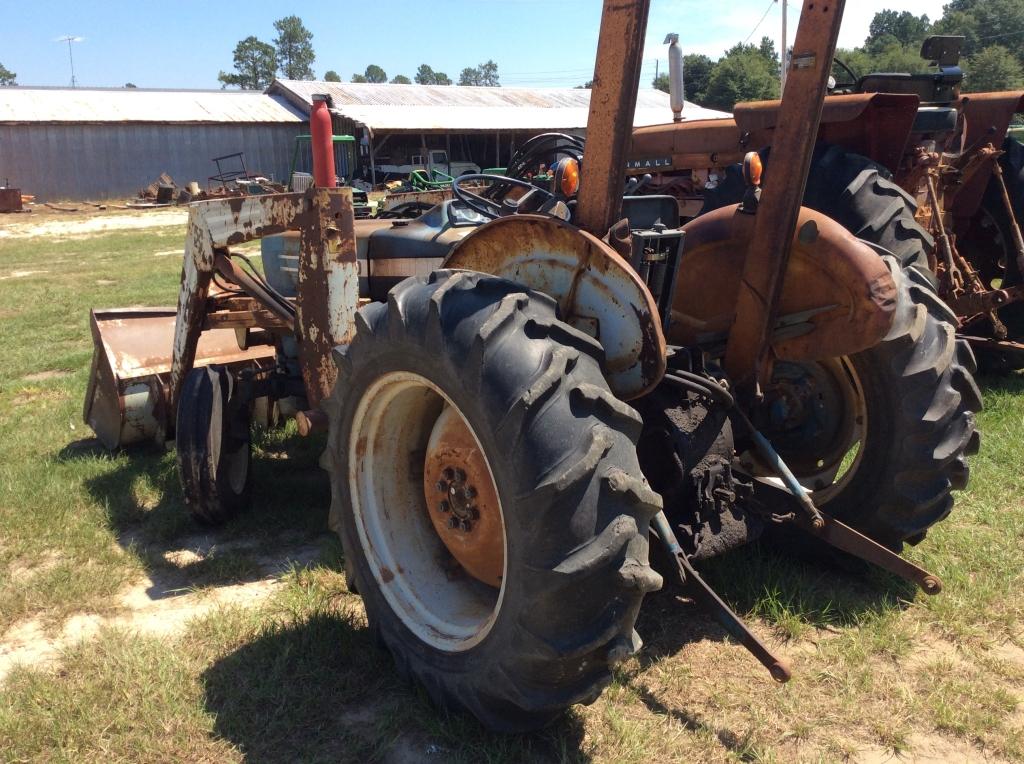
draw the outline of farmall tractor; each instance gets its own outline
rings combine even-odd
[[[624,194],[626,163],[649,3],[607,1],[602,18],[586,146],[562,136],[543,136],[524,146],[506,175],[457,179],[454,196],[415,221],[353,221],[349,190],[332,188],[329,115],[320,101],[310,115],[318,163],[310,192],[197,203],[192,206],[170,363],[150,358],[142,375],[112,340],[155,318],[121,313],[117,323],[97,323],[97,379],[86,408],[113,440],[174,433],[183,489],[190,509],[200,520],[219,521],[245,506],[254,479],[248,441],[254,412],[295,415],[301,434],[327,430],[323,464],[333,488],[330,522],[343,541],[348,582],[364,599],[368,622],[400,667],[443,706],[467,711],[495,730],[525,730],[547,724],[571,704],[596,700],[617,665],[642,645],[634,626],[643,597],[672,575],[782,682],[791,676],[786,663],[758,640],[701,578],[694,563],[748,543],[770,525],[792,525],[819,541],[879,566],[936,594],[941,581],[897,554],[950,512],[952,491],[967,484],[966,456],[978,445],[973,413],[980,405],[970,348],[954,339],[954,316],[895,252],[859,240],[833,219],[800,205],[844,3],[806,2],[795,61],[773,146],[773,188],[761,197],[757,157],[747,156],[744,199],[679,228],[676,198]],[[262,236],[265,276],[230,249]],[[542,163],[556,168],[554,180],[539,187],[515,171]],[[650,567],[652,539],[665,550],[660,572]],[[218,345],[233,329],[237,347]]]

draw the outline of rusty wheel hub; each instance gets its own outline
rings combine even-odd
[[[474,436],[458,412],[449,404],[437,419],[430,436],[424,464],[424,495],[431,522],[446,547],[461,567],[474,578],[493,587],[500,587],[504,568],[504,532],[496,487],[486,460]]]

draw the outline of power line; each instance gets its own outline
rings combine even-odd
[[[775,0],[770,0],[766,9],[765,7],[765,12],[761,14],[761,17],[758,22],[751,31],[751,32],[742,43],[744,45],[748,43],[764,22],[765,18],[767,18],[772,8],[775,4]]]
[[[977,38],[978,42],[979,41],[994,39],[1017,35],[1024,34],[1024,30],[1017,30],[1019,31],[1010,32],[987,36]]]

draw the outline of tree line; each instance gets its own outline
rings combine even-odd
[[[874,72],[921,72],[927,64],[919,55],[921,44],[928,35],[964,35],[961,64],[964,71],[963,92],[985,92],[1018,89],[1024,85],[1024,0],[954,0],[943,7],[943,16],[933,23],[927,15],[915,16],[907,11],[899,12],[888,10],[876,13],[869,28],[869,35],[861,47],[837,52],[837,57],[845,63],[859,76]]]
[[[965,75],[962,90],[966,92],[984,92],[1024,88],[1024,0],[954,0],[944,6],[942,17],[933,23],[926,15],[916,16],[908,11],[885,10],[875,14],[863,45],[837,51],[836,58],[844,63],[859,77],[875,72],[898,72],[919,73],[927,70],[928,63],[920,57],[921,44],[927,36],[934,34],[965,35],[961,63]],[[772,40],[763,36],[759,45],[738,44],[728,50],[716,61],[703,54],[684,55],[685,100],[704,106],[731,111],[737,102],[779,98],[781,62]],[[658,89],[669,91],[669,75],[661,74],[651,83]],[[838,81],[849,80],[847,72],[834,69]]]
[[[277,34],[271,45],[252,35],[238,42],[233,53],[234,72],[219,72],[218,79],[224,88],[229,87],[256,90],[264,89],[272,82],[279,70],[285,79],[315,79],[312,65],[316,57],[312,42],[314,36],[304,25],[300,17],[292,15],[273,22]],[[389,79],[385,70],[377,64],[369,64],[362,73],[353,73],[349,81],[359,83],[384,83],[403,84],[452,85],[452,80],[448,75],[425,64],[419,66],[412,80],[404,74],[397,74]],[[473,67],[466,67],[460,73],[458,84],[494,87],[500,86],[498,66],[492,59]],[[341,82],[341,77],[335,69],[324,72],[324,81]]]
[[[362,74],[354,72],[349,80],[354,83],[374,83],[409,84],[413,83],[424,85],[452,85],[453,81],[446,73],[434,70],[427,64],[420,64],[412,80],[402,74],[396,75],[389,80],[386,71],[377,64],[369,64]],[[466,67],[461,72],[457,83],[462,86],[475,86],[500,87],[500,82],[497,64],[491,59],[475,67]],[[335,70],[328,70],[323,77],[325,81],[341,82],[341,78]]]

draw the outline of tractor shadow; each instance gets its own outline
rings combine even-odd
[[[249,762],[311,760],[414,762],[484,761],[588,761],[585,717],[573,709],[550,727],[532,734],[506,735],[489,732],[467,714],[445,712],[431,703],[424,692],[401,675],[387,652],[376,643],[360,614],[340,606],[273,628],[216,661],[203,674],[206,707],[215,717],[214,732],[237,745]],[[893,577],[847,571],[815,560],[796,559],[756,544],[703,568],[722,596],[745,617],[761,615],[768,593],[784,586],[793,597],[780,603],[794,609],[808,625],[838,627],[912,599],[914,591]],[[652,714],[670,717],[694,734],[713,734],[724,748],[740,755],[749,747],[742,735],[726,727],[716,726],[696,707],[661,698],[634,679],[652,665],[697,641],[728,641],[725,631],[708,615],[693,605],[677,602],[678,589],[667,587],[664,593],[646,599],[637,628],[647,641],[633,675],[620,675]],[[750,657],[751,681],[757,681],[760,669]],[[773,625],[772,614],[761,616]],[[787,647],[774,645],[784,656]]]
[[[330,500],[328,477],[317,465],[323,442],[320,438],[305,439],[292,432],[258,433],[252,467],[254,484],[252,508],[220,527],[203,525],[190,518],[181,494],[173,451],[147,445],[119,453],[108,453],[93,438],[67,444],[55,457],[60,462],[91,462],[84,469],[83,485],[99,506],[105,507],[107,523],[120,545],[143,563],[152,582],[146,593],[153,600],[182,595],[196,588],[248,583],[276,575],[294,565],[306,566],[319,558],[326,538],[326,521]]]
[[[975,376],[977,382],[981,390],[986,396],[1011,395],[1019,395],[1024,393],[1024,373],[1018,372],[979,371]]]
[[[202,675],[207,710],[215,717],[214,734],[236,744],[247,761],[262,764],[299,761],[392,762],[399,764],[418,762],[499,762],[591,761],[590,756],[582,752],[585,730],[583,719],[572,710],[547,729],[532,734],[506,735],[488,732],[467,714],[445,712],[432,704],[423,691],[400,676],[388,652],[379,646],[361,618],[336,609],[273,628],[213,663]]]

